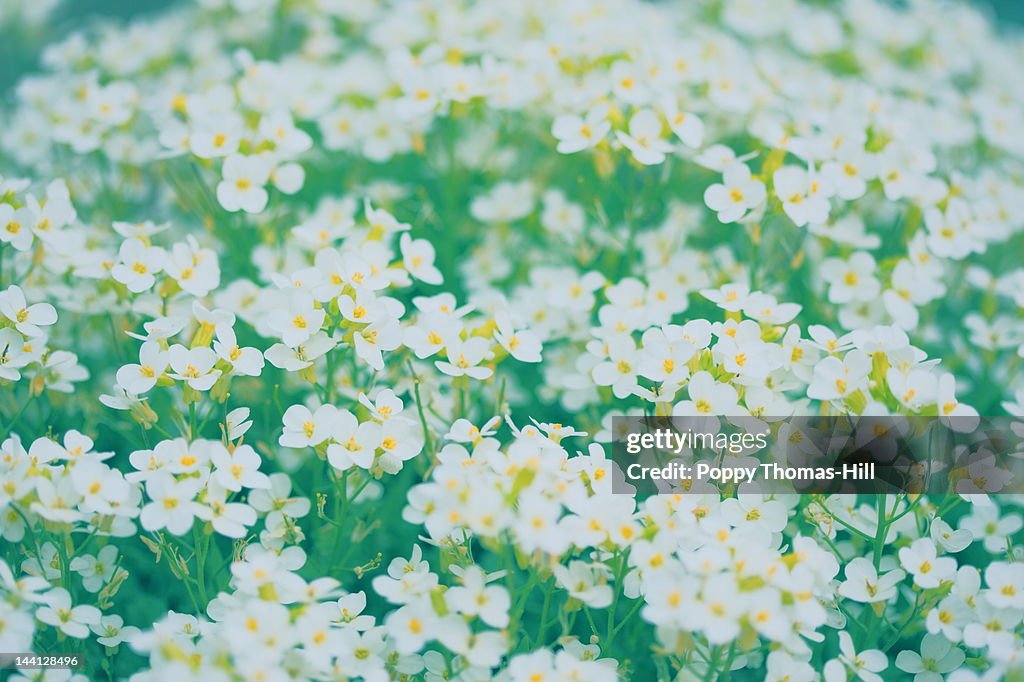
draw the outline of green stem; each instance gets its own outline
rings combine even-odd
[[[204,604],[210,602],[207,598],[205,574],[205,567],[207,550],[211,535],[205,535],[200,529],[199,524],[193,524],[193,534],[196,552],[196,560],[197,564],[196,577],[196,581],[200,598]]]
[[[623,618],[610,632],[608,636],[608,641],[612,640],[615,636],[633,617],[640,609],[644,605],[645,601],[642,597],[637,597],[633,606],[626,614]]]
[[[420,381],[413,368],[411,361],[408,361],[409,370],[414,382],[413,387],[417,410],[423,432],[427,451],[432,457],[434,453],[432,438],[426,420],[419,387]]]
[[[595,636],[599,637],[598,629],[592,615],[589,607],[583,605],[582,609],[593,632]]]
[[[533,642],[533,647],[535,647],[544,641],[544,637],[547,627],[546,622],[555,582],[554,580],[549,580],[545,594],[539,620],[539,626],[538,631]]]
[[[704,682],[709,682],[717,677],[718,665],[721,653],[721,648],[717,646],[712,649],[711,655],[708,661],[708,668],[704,678]]]

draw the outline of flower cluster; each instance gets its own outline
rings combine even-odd
[[[0,101],[0,652],[85,652],[84,670],[46,672],[46,680],[484,680],[714,679],[739,674],[770,680],[1010,680],[1024,671],[1024,563],[1019,468],[983,449],[969,452],[945,493],[777,494],[742,485],[624,494],[610,445],[622,414],[696,418],[715,430],[727,420],[766,430],[775,442],[803,442],[790,417],[903,418],[960,433],[1005,412],[1008,440],[1024,441],[1024,317],[1024,142],[1024,88],[1013,77],[1024,43],[961,2],[746,0],[650,3],[633,0],[486,1],[199,0],[123,21],[60,21],[55,2],[4,2],[0,24],[11,37],[17,81]]]

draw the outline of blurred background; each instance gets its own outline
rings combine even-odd
[[[92,20],[99,17],[125,20],[157,11],[190,0],[0,0],[0,100],[5,99],[11,88],[23,74],[36,68],[39,59],[38,46],[67,35]],[[1011,27],[1024,26],[1024,0],[972,0],[992,16],[997,25]],[[37,16],[36,20],[27,22],[17,19],[18,15]],[[357,2],[375,2],[384,0],[353,0]],[[901,4],[900,0],[892,0],[895,5]]]

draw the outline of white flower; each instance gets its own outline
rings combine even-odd
[[[913,577],[915,584],[924,589],[938,587],[942,581],[951,579],[955,573],[957,568],[956,560],[949,557],[937,557],[935,544],[928,538],[920,538],[910,545],[899,550],[899,557],[901,564]]]
[[[504,313],[499,313],[495,318],[497,328],[494,333],[495,340],[513,357],[522,362],[541,362],[541,342],[532,331],[521,329],[517,332],[510,316]]]
[[[361,615],[366,606],[366,593],[361,591],[346,595],[338,599],[337,603],[339,612],[339,622],[347,625],[356,630],[365,630],[373,626],[374,621],[374,617],[369,615]]]
[[[400,347],[402,338],[402,331],[397,321],[385,317],[380,320],[354,332],[353,339],[357,357],[377,371],[383,371],[385,367],[382,351],[390,351]]]
[[[962,471],[966,468],[966,475],[956,481],[956,492],[961,495],[981,495],[1000,492],[1013,480],[1014,476],[1011,472],[999,466],[1001,458],[997,459],[996,455],[985,447],[981,447],[973,451],[967,451],[965,446],[958,446],[954,454],[957,458],[958,468]],[[961,465],[966,459],[966,466]]]
[[[695,149],[700,147],[703,141],[704,131],[704,125],[701,119],[691,113],[684,111],[677,106],[674,100],[670,98],[663,102],[662,111],[673,133],[687,146]]]
[[[470,204],[470,212],[473,217],[482,222],[495,223],[510,223],[529,215],[533,210],[536,200],[536,191],[532,182],[528,180],[517,182],[502,181],[493,186],[488,194],[476,197]]]
[[[211,523],[214,531],[221,535],[233,538],[244,538],[248,528],[255,524],[257,520],[256,511],[248,505],[240,502],[228,502],[229,491],[218,483],[218,479],[212,479],[208,487],[202,504],[197,504],[194,513],[198,518]]]
[[[17,209],[6,203],[0,203],[0,242],[11,244],[13,248],[19,251],[26,251],[31,247],[34,236],[32,226],[36,222],[32,212],[27,206]]]
[[[986,551],[993,554],[999,554],[1006,551],[1008,544],[1008,539],[1021,531],[1024,526],[1024,519],[1018,513],[1006,513],[993,505],[972,505],[971,513],[960,519],[959,527],[970,532],[975,541],[982,540]]]
[[[945,675],[961,668],[966,656],[962,650],[952,645],[945,637],[934,634],[927,634],[921,641],[921,654],[908,650],[900,651],[896,659],[896,666],[901,670],[914,675],[914,682],[942,682]]]
[[[140,360],[138,364],[130,364],[122,366],[117,372],[116,379],[118,386],[130,393],[136,395],[141,395],[153,388],[168,366],[169,360],[168,354],[156,341],[146,341],[140,348],[139,356]]]
[[[161,472],[151,477],[146,483],[146,492],[151,501],[142,508],[140,522],[143,528],[149,532],[166,528],[168,532],[174,535],[183,535],[191,529],[194,517],[202,510],[202,506],[194,500],[200,488],[199,480],[191,477],[177,480],[170,474]]]
[[[290,518],[301,518],[307,515],[311,508],[310,500],[302,497],[290,497],[292,481],[287,474],[279,472],[269,475],[270,489],[259,488],[252,491],[248,498],[249,504],[258,511],[268,513],[268,516],[279,515],[286,516]]]
[[[930,538],[946,552],[956,553],[963,550],[971,544],[973,540],[972,534],[966,529],[953,530],[951,526],[938,516],[932,519],[929,530]]]
[[[119,253],[119,263],[112,268],[111,275],[117,281],[123,284],[133,293],[140,293],[147,290],[155,284],[155,275],[163,270],[166,258],[165,252],[158,247],[147,246],[142,240],[132,238],[122,242]]]
[[[612,338],[607,345],[608,359],[595,365],[591,371],[594,382],[599,386],[611,386],[616,397],[622,399],[632,394],[637,385],[637,378],[640,360],[632,337],[625,335],[620,335]]]
[[[128,502],[132,492],[131,487],[125,480],[120,471],[112,468],[92,457],[82,457],[71,470],[71,483],[76,492],[83,497],[78,505],[82,511],[106,514],[113,514],[117,508]]]
[[[427,640],[433,638],[437,634],[438,617],[429,603],[425,604],[416,603],[404,606],[392,612],[385,618],[384,623],[396,650],[400,653],[408,654],[420,650]]]
[[[250,347],[239,347],[236,336],[232,329],[225,327],[217,331],[218,337],[213,343],[213,348],[219,358],[231,365],[231,370],[234,374],[246,376],[259,376],[264,366],[264,356],[258,349]]]
[[[448,339],[457,337],[461,331],[461,327],[457,322],[453,322],[448,316],[434,313],[428,313],[419,316],[415,324],[404,328],[402,342],[415,353],[417,358],[424,359],[433,355],[445,347]]]
[[[414,278],[429,284],[437,285],[442,283],[443,279],[439,270],[434,266],[435,252],[434,247],[425,239],[413,240],[407,233],[403,233],[400,238],[400,248],[403,259],[403,263],[408,271]]]
[[[509,619],[510,598],[507,590],[500,586],[487,586],[487,577],[481,568],[475,565],[467,568],[461,575],[461,584],[449,588],[445,593],[445,599],[449,608],[466,615],[477,616],[488,625],[495,628],[503,628],[507,626]]]
[[[266,360],[276,367],[283,369],[290,372],[299,370],[312,366],[314,361],[336,347],[336,343],[325,332],[317,332],[304,342],[293,349],[281,343],[275,344],[264,353]]]
[[[435,361],[436,367],[443,373],[453,377],[466,376],[480,380],[486,379],[493,374],[493,370],[487,367],[483,367],[479,364],[486,360],[490,354],[489,344],[485,339],[478,337],[472,337],[465,341],[457,338],[450,339],[445,346],[447,361]]]
[[[404,407],[403,401],[397,396],[393,390],[385,388],[377,392],[372,400],[364,393],[359,393],[359,402],[367,408],[371,412],[374,419],[383,422],[401,413]]]
[[[867,181],[872,179],[876,176],[874,157],[861,150],[852,149],[843,153],[838,160],[829,162],[823,165],[821,172],[822,177],[835,189],[835,195],[846,201],[858,199],[864,195],[867,189]]]
[[[270,480],[267,475],[259,471],[261,458],[251,446],[242,444],[229,452],[223,445],[217,443],[212,446],[210,455],[214,470],[211,477],[226,490],[236,492],[244,488],[270,488]]]
[[[598,105],[591,109],[584,118],[570,114],[564,114],[555,118],[552,127],[552,135],[558,139],[557,152],[564,154],[572,154],[596,145],[611,131],[611,124],[606,118],[608,110],[607,105]]]
[[[263,211],[268,201],[268,194],[264,186],[268,182],[272,168],[270,162],[265,156],[259,155],[250,156],[232,155],[225,160],[222,170],[223,180],[217,185],[216,192],[218,201],[225,210],[232,212],[243,210],[248,213],[259,213]]]
[[[736,222],[745,217],[749,211],[760,207],[766,199],[766,191],[763,183],[752,176],[749,167],[742,163],[730,163],[724,168],[722,182],[709,186],[704,194],[704,203],[712,210],[717,212],[719,221],[725,223]]]
[[[956,379],[951,373],[941,373],[938,379],[936,401],[938,406],[940,422],[955,431],[969,433],[974,431],[979,422],[979,415],[976,409],[968,405],[959,402],[956,398]]]
[[[283,416],[284,429],[279,439],[279,444],[285,447],[299,448],[319,445],[330,436],[339,417],[339,410],[332,405],[320,405],[313,414],[307,407],[302,405],[293,405],[286,410]]]
[[[871,369],[871,358],[857,349],[847,353],[842,360],[833,356],[826,357],[815,366],[812,383],[808,386],[807,395],[810,399],[825,401],[842,399],[866,387]]]
[[[57,313],[53,306],[47,303],[38,303],[28,306],[22,289],[18,286],[14,284],[0,293],[0,313],[12,323],[17,331],[29,337],[39,337],[44,333],[40,327],[50,326],[57,321]]]
[[[896,595],[896,590],[906,574],[901,570],[893,570],[879,576],[871,560],[863,557],[855,557],[845,567],[846,580],[839,586],[839,594],[855,601],[867,603],[882,602],[888,601]]]
[[[141,633],[138,627],[132,626],[125,626],[122,617],[115,614],[110,614],[102,617],[98,623],[90,625],[92,632],[97,635],[97,642],[106,647],[116,647],[123,642],[130,642]]]
[[[786,166],[773,173],[774,192],[782,202],[784,211],[797,226],[803,226],[809,223],[819,224],[827,220],[830,208],[828,199],[832,194],[832,185],[815,172],[794,166]]]
[[[863,682],[882,682],[882,678],[878,673],[888,668],[888,659],[882,651],[875,649],[865,650],[858,653],[854,647],[852,638],[848,632],[841,630],[838,634],[839,639],[840,653],[839,657],[826,663],[824,669],[824,677],[827,682],[845,682],[849,679],[847,671]]]
[[[295,291],[289,296],[287,308],[280,308],[271,312],[267,319],[267,325],[276,333],[280,335],[285,346],[293,349],[304,343],[320,330],[326,315],[324,310],[316,307],[311,295],[302,291]]]
[[[187,319],[179,317],[161,317],[142,324],[147,334],[143,335],[132,332],[127,332],[130,337],[143,341],[160,341],[165,340],[177,334],[184,328],[187,323]]]
[[[1011,608],[1019,611],[1024,609],[1024,564],[1018,563],[996,562],[989,565],[985,571],[985,581],[988,588],[985,593],[987,600],[995,607],[1001,609]]]
[[[929,369],[913,369],[906,373],[902,372],[895,368],[890,368],[886,374],[886,382],[893,394],[901,404],[913,411],[919,411],[924,405],[934,403],[937,390],[937,381],[934,373]]]
[[[248,418],[250,414],[249,408],[241,407],[231,411],[226,415],[224,426],[226,436],[230,440],[236,440],[240,438],[250,429],[253,424]]]
[[[740,632],[739,619],[748,611],[750,604],[743,594],[737,591],[735,578],[727,574],[719,574],[704,582],[696,605],[702,629],[709,642],[716,644],[722,644],[735,638]]]
[[[172,372],[167,375],[174,379],[186,382],[190,387],[198,391],[206,391],[213,387],[222,372],[218,369],[213,369],[218,359],[215,352],[207,347],[188,348],[176,343],[169,348],[167,356]]]
[[[738,393],[730,384],[718,382],[705,370],[694,374],[686,385],[689,399],[676,403],[673,409],[673,415],[683,417],[736,415],[742,413],[742,409],[738,404]]]
[[[220,273],[217,256],[212,249],[201,249],[195,241],[190,238],[189,243],[178,243],[174,244],[164,263],[164,271],[174,279],[183,290],[195,296],[205,296],[220,284]]]
[[[385,470],[396,472],[401,469],[401,463],[419,454],[423,447],[425,439],[419,424],[409,419],[400,417],[383,421],[379,448],[383,450],[381,463]]]
[[[354,465],[364,469],[370,469],[374,461],[376,450],[380,446],[382,428],[378,422],[366,422],[360,423],[352,413],[346,410],[338,410],[332,421],[334,422],[331,437],[333,441],[327,448],[328,460],[333,467],[341,471],[349,469]]]
[[[667,153],[673,152],[673,145],[661,137],[662,122],[657,113],[650,109],[640,109],[630,117],[629,134],[619,131],[615,134],[621,143],[632,152],[634,158],[640,163],[646,165],[653,165],[663,163]]]
[[[260,120],[258,132],[262,138],[274,143],[277,148],[290,154],[296,154],[309,150],[312,145],[312,139],[308,134],[295,126],[291,116],[286,109],[279,109],[263,116]]]
[[[592,608],[606,608],[611,604],[613,593],[611,586],[607,584],[608,571],[606,565],[599,563],[590,563],[583,561],[571,561],[567,567],[557,563],[553,569],[557,583],[567,591],[571,597],[577,599]]]
[[[729,283],[723,285],[718,289],[701,289],[700,294],[715,303],[724,310],[731,312],[739,311],[747,306],[750,295],[750,287],[743,283]]]
[[[81,575],[83,584],[86,590],[92,593],[98,592],[114,575],[117,565],[118,550],[116,546],[108,545],[99,550],[96,556],[86,554],[73,558],[69,564],[69,568]]]
[[[188,145],[191,152],[200,158],[207,159],[227,156],[236,152],[240,141],[239,133],[244,129],[244,123],[239,116],[231,114],[205,115],[195,123],[193,131],[188,135]]]
[[[55,588],[46,595],[45,605],[36,610],[36,617],[42,622],[56,627],[67,636],[79,639],[83,639],[89,636],[89,626],[99,623],[102,615],[100,610],[94,606],[86,605],[72,606],[71,596],[65,588]]]
[[[841,304],[853,301],[870,301],[876,299],[880,292],[881,286],[874,274],[876,263],[873,257],[866,252],[858,251],[845,260],[834,258],[826,259],[822,264],[821,275],[825,281],[829,283],[829,300],[833,303]]]

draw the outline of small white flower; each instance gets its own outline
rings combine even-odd
[[[848,632],[841,630],[838,634],[839,639],[840,653],[839,657],[826,663],[824,669],[824,677],[827,682],[844,682],[849,679],[849,673],[863,682],[882,682],[882,678],[878,673],[888,668],[888,660],[884,652],[877,649],[865,650],[858,653],[854,647],[852,638]]]
[[[472,337],[465,341],[457,338],[449,340],[446,345],[446,351],[447,361],[435,361],[435,365],[442,372],[452,377],[467,376],[480,380],[486,379],[493,374],[493,370],[487,367],[480,366],[481,362],[485,361],[490,354],[489,344],[485,339],[478,337]]]
[[[961,668],[965,660],[966,656],[963,650],[952,645],[950,641],[941,635],[927,634],[921,641],[921,654],[908,650],[900,651],[896,659],[896,665],[900,670],[914,675],[914,682],[941,682],[945,675]]]
[[[499,313],[495,318],[497,325],[494,335],[495,340],[513,357],[522,362],[541,362],[541,342],[532,331],[521,329],[517,331],[513,325],[511,317],[504,313]]]
[[[820,224],[827,220],[830,208],[828,199],[832,194],[832,185],[816,172],[793,166],[786,166],[773,173],[774,192],[782,202],[784,211],[797,226],[803,226],[809,223]]]
[[[244,444],[237,447],[230,451],[219,443],[215,443],[212,447],[210,455],[214,470],[211,476],[226,490],[234,492],[240,491],[243,487],[253,489],[270,487],[270,480],[267,475],[259,471],[261,458],[251,446]]]
[[[0,293],[0,314],[7,318],[21,334],[30,337],[40,337],[44,332],[39,328],[49,326],[57,322],[57,314],[53,306],[47,303],[38,303],[28,306],[22,289],[18,286],[13,285]]]
[[[88,554],[78,556],[71,560],[69,568],[79,574],[82,578],[83,585],[88,592],[97,593],[113,577],[117,567],[117,561],[118,551],[116,546],[108,545],[99,550],[95,557]]]
[[[907,547],[900,549],[899,558],[902,565],[913,576],[915,584],[922,588],[926,589],[938,587],[943,581],[951,579],[955,573],[957,568],[956,560],[949,557],[937,557],[936,548],[933,542],[927,538],[920,538]]]
[[[324,310],[316,307],[311,295],[302,291],[294,291],[289,298],[287,308],[280,308],[272,312],[267,319],[267,325],[275,332],[280,335],[284,344],[290,348],[295,348],[304,343],[320,330],[326,315]]]
[[[504,628],[509,622],[510,597],[507,590],[500,586],[487,586],[487,577],[481,568],[475,565],[467,568],[461,575],[461,585],[454,586],[445,592],[445,599],[450,608],[465,615],[477,616],[488,625],[495,628]]]
[[[119,263],[112,268],[111,275],[117,281],[123,284],[133,293],[140,293],[147,290],[155,284],[155,275],[162,271],[165,265],[166,255],[164,251],[158,247],[147,246],[143,241],[133,238],[122,243],[119,253]]]
[[[161,472],[151,477],[146,483],[146,492],[151,501],[143,507],[139,519],[143,528],[149,532],[166,528],[172,535],[183,535],[191,529],[194,518],[203,506],[194,501],[201,485],[198,479],[189,477],[177,480],[170,474]]]
[[[825,401],[842,399],[866,387],[872,364],[870,357],[857,349],[847,353],[843,359],[831,356],[825,358],[815,366],[812,383],[808,386],[807,395],[810,399]]]
[[[996,562],[989,565],[985,571],[985,581],[988,589],[984,592],[987,599],[994,607],[1000,609],[1012,608],[1019,611],[1024,609],[1024,564],[1018,563]]]
[[[331,435],[339,415],[339,410],[332,405],[322,405],[313,413],[306,407],[302,405],[293,405],[287,409],[283,417],[284,430],[279,439],[279,444],[285,447],[299,448],[319,445]]]
[[[594,146],[607,136],[611,129],[611,124],[606,118],[608,110],[607,105],[598,105],[589,111],[585,117],[569,114],[564,114],[555,118],[552,127],[552,135],[558,140],[557,151],[563,154],[572,154]]]
[[[32,211],[27,207],[16,209],[8,203],[0,203],[0,242],[11,244],[13,248],[19,251],[27,251],[31,247],[34,237],[32,227],[36,221]]]
[[[896,590],[906,574],[901,570],[893,570],[879,576],[871,560],[863,557],[855,557],[845,567],[846,580],[839,586],[839,594],[849,599],[865,603],[884,602],[889,600],[896,595]]]
[[[373,464],[376,451],[381,442],[381,424],[374,422],[359,423],[356,417],[348,410],[339,410],[333,420],[332,442],[327,449],[328,460],[333,467],[341,471],[347,470],[354,465],[368,470]]]
[[[216,192],[218,201],[225,210],[232,212],[243,210],[248,213],[261,213],[267,205],[268,193],[264,186],[269,180],[272,167],[270,161],[262,155],[247,156],[239,155],[232,155],[225,160],[222,170],[223,180],[217,185]]]
[[[656,165],[664,162],[667,154],[673,152],[673,147],[671,143],[661,137],[662,127],[662,122],[657,113],[650,109],[641,109],[632,115],[629,124],[629,133],[617,132],[616,136],[621,143],[632,152],[634,158],[640,163],[646,165]]]
[[[606,608],[611,604],[613,593],[611,586],[607,584],[608,570],[604,564],[581,561],[571,561],[567,567],[557,563],[553,569],[557,583],[566,590],[570,596],[582,602],[592,608]]]
[[[716,211],[720,222],[729,223],[738,221],[746,216],[748,212],[761,206],[767,197],[764,183],[752,176],[749,168],[743,163],[734,162],[727,165],[723,172],[722,183],[713,184],[704,192],[704,202],[711,210]]]
[[[407,233],[403,233],[400,238],[400,247],[403,259],[403,263],[411,276],[428,284],[438,285],[443,281],[440,271],[434,266],[435,252],[434,248],[427,239],[413,240]]]
[[[858,251],[845,260],[834,258],[827,259],[822,263],[821,276],[830,284],[829,293],[829,300],[833,303],[841,304],[853,301],[870,301],[877,298],[881,288],[880,283],[874,275],[876,263],[873,257],[866,252]]]
[[[198,391],[205,391],[210,390],[221,374],[221,370],[213,368],[218,359],[215,352],[207,347],[188,348],[178,343],[169,348],[167,358],[172,371],[167,375],[176,380],[186,382],[188,386]]]
[[[117,385],[133,395],[140,395],[155,387],[157,381],[163,374],[169,363],[169,356],[167,351],[163,350],[159,343],[152,341],[146,341],[140,348],[140,359],[138,364],[130,364],[122,366],[117,372],[116,377]]]
[[[41,622],[54,626],[66,635],[78,639],[83,639],[89,636],[89,626],[99,623],[102,615],[100,610],[94,606],[82,605],[72,607],[71,596],[65,588],[55,588],[46,595],[45,606],[40,607],[36,612],[36,616]]]

